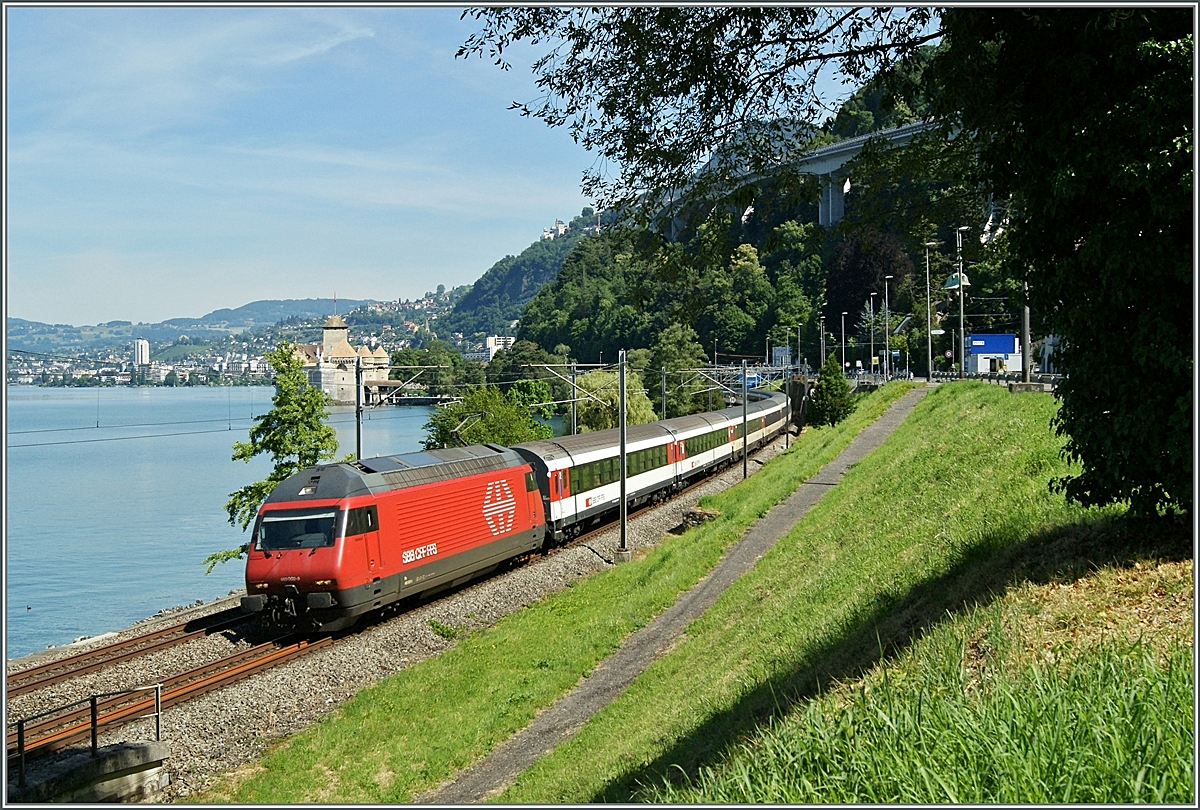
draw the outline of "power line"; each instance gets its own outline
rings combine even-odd
[[[230,426],[225,429],[189,431],[169,433],[146,434],[133,436],[111,436],[83,439],[74,439],[58,441],[34,442],[23,444],[7,444],[8,449],[56,446],[78,444],[197,435],[232,432],[234,428]],[[154,426],[168,426],[198,423],[229,421],[230,420],[195,420],[191,422],[184,421],[173,423],[149,423],[141,425],[117,425],[100,427],[100,431],[120,428]],[[367,421],[385,421],[391,419],[423,419],[423,415],[397,414],[393,416],[377,416]],[[44,431],[24,431],[12,432],[8,435],[20,435],[28,433],[62,431],[85,429],[98,430],[94,427],[79,428],[48,429]],[[336,425],[346,425],[355,423],[354,417],[348,418],[329,418],[326,423]],[[252,428],[243,424],[244,417],[239,417],[238,431]],[[257,419],[262,417],[251,417]]]

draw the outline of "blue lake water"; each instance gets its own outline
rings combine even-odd
[[[223,507],[230,492],[270,473],[271,459],[259,456],[248,463],[231,461],[233,441],[245,441],[254,416],[269,410],[273,387],[243,387],[59,389],[9,385],[6,395],[5,532],[5,654],[14,658],[84,636],[120,629],[161,609],[222,596],[244,584],[242,561],[225,563],[206,576],[201,561],[212,552],[241,545],[247,535],[229,524]],[[363,456],[371,456],[420,450],[430,407],[377,408],[364,415]],[[330,407],[330,424],[337,429],[340,456],[355,451],[354,407]]]

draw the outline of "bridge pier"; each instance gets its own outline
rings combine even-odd
[[[837,224],[844,217],[845,209],[845,194],[850,190],[850,182],[848,178],[844,178],[835,173],[821,175],[821,193],[819,207],[819,224],[825,227],[830,227]]]

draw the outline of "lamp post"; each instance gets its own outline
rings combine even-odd
[[[875,359],[873,339],[874,339],[874,305],[873,307],[874,297],[878,294],[871,291],[869,299],[869,310],[870,314],[869,318],[870,334],[870,349],[871,353],[870,370],[874,379],[875,367]]]
[[[930,267],[929,248],[935,246],[937,242],[925,242],[927,282],[927,381],[932,383],[932,342],[931,319],[931,299],[930,276]]]
[[[826,359],[825,336],[824,324],[825,316],[821,315],[819,320],[820,328],[820,365],[823,366]]]
[[[885,278],[885,347],[884,374],[884,380],[886,383],[889,378],[890,364],[890,311],[888,300],[888,281],[894,277],[888,274]]]
[[[956,230],[957,240],[957,253],[959,277],[960,313],[960,332],[959,337],[960,349],[959,378],[963,379],[965,375],[965,338],[964,315],[964,305],[966,280],[963,271],[962,248],[962,236],[964,231],[969,229],[968,226],[961,226]]]
[[[846,346],[845,327],[845,317],[847,312],[843,311],[841,315],[842,350],[841,357],[843,375],[845,375],[846,364],[845,353]]]
[[[618,419],[619,423],[619,467],[620,485],[619,489],[620,501],[619,517],[620,521],[619,548],[616,555],[617,561],[629,562],[632,556],[627,543],[627,427],[626,400],[626,371],[625,350],[621,349],[619,353],[618,365],[619,395]]]

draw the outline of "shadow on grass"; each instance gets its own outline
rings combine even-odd
[[[928,629],[947,615],[986,605],[1002,595],[1008,586],[1024,583],[1072,582],[1105,565],[1126,566],[1145,560],[1177,561],[1193,557],[1190,524],[1181,520],[1137,521],[1123,517],[1094,517],[1080,522],[1048,528],[1015,542],[999,533],[985,538],[946,574],[918,584],[900,596],[878,595],[875,605],[836,641],[813,653],[813,664],[763,682],[731,708],[714,716],[647,766],[615,778],[591,799],[600,802],[626,802],[644,800],[639,788],[694,777],[701,766],[714,764],[724,752],[755,732],[756,727],[772,717],[786,714],[797,704],[817,696],[832,683],[860,677],[874,665],[911,645]]]

